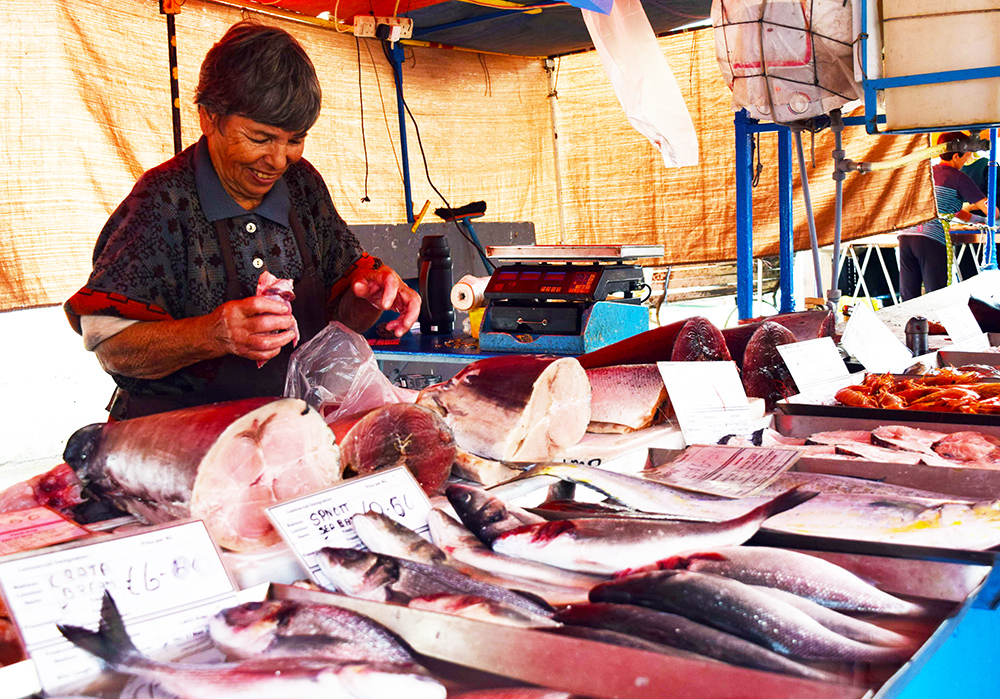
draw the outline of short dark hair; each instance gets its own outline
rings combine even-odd
[[[969,138],[969,134],[959,131],[955,132],[946,132],[938,134],[935,140],[936,145],[939,145],[956,141],[964,140]],[[957,151],[950,151],[940,155],[941,159],[949,161],[956,155],[961,154]]]
[[[302,133],[311,128],[318,118],[321,104],[321,90],[314,66],[298,42],[284,30],[245,19],[231,26],[220,40],[209,50],[201,67],[194,103],[219,116],[238,115],[294,133]]]

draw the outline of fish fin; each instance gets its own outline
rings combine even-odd
[[[794,487],[752,510],[739,519],[750,521],[758,520],[763,521],[772,516],[793,508],[807,501],[816,496],[819,492],[802,490],[798,487]]]
[[[112,665],[122,664],[132,657],[142,657],[140,653],[131,640],[126,630],[120,614],[110,592],[105,590],[101,611],[101,618],[98,631],[94,632],[84,628],[68,625],[57,625],[58,630],[72,643]]]
[[[517,589],[516,584],[512,582],[509,589],[513,592],[540,606],[547,614],[551,614],[555,613],[555,608],[541,596],[531,592],[519,589]]]

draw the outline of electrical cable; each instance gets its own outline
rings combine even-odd
[[[364,194],[360,203],[366,203],[372,201],[368,195],[369,163],[366,141],[365,125],[364,120],[364,110],[362,80],[362,72],[360,48],[360,39],[355,36],[357,55],[358,75],[359,97],[361,127],[362,143],[364,152],[365,166]]]

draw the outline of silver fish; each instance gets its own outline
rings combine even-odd
[[[324,695],[374,699],[389,696],[403,696],[424,699],[445,699],[446,691],[443,685],[428,676],[410,672],[407,668],[388,663],[338,662],[327,659],[288,657],[255,659],[232,663],[205,664],[158,662],[143,656],[131,642],[111,595],[106,592],[102,606],[100,627],[96,632],[76,626],[58,626],[59,631],[72,643],[103,660],[110,668],[156,682],[165,689],[187,699],[216,699],[229,698],[282,699],[292,696]]]
[[[755,589],[785,602],[801,610],[825,627],[840,635],[866,644],[883,646],[915,648],[915,640],[905,635],[897,633],[866,621],[855,618],[780,589],[760,586],[754,586]]]
[[[341,592],[352,597],[396,603],[406,605],[413,598],[444,593],[451,594],[471,594],[523,609],[536,614],[547,614],[551,611],[545,605],[532,601],[525,596],[499,586],[477,580],[447,566],[435,566],[384,555],[350,549],[325,547],[318,552],[317,557],[321,571]]]
[[[461,595],[439,594],[411,599],[407,606],[412,609],[418,609],[447,614],[473,620],[521,628],[550,628],[560,626],[548,615],[534,614],[523,609],[473,595]]]
[[[221,611],[209,620],[209,632],[214,645],[233,658],[304,656],[322,657],[343,661],[389,662],[395,664],[412,664],[416,662],[406,644],[398,637],[380,624],[353,611],[330,605],[306,604],[290,601],[267,600],[247,603]]]
[[[740,517],[725,522],[676,522],[647,519],[582,519],[554,521],[536,525],[528,525],[503,534],[493,542],[492,547],[496,552],[582,572],[609,574],[650,565],[679,553],[706,547],[729,546],[743,543],[756,533],[762,522],[775,513],[799,504],[813,495],[792,490],[769,501]]]
[[[429,564],[440,564],[445,562],[447,557],[439,548],[404,525],[381,513],[371,511],[354,515],[351,519],[355,532],[368,549],[374,552]]]
[[[797,658],[819,660],[881,662],[897,662],[911,655],[913,650],[868,645],[844,637],[831,631],[800,610],[738,581],[708,574],[672,570],[640,574],[600,584],[591,591],[591,601],[642,605],[677,614],[757,643],[778,653]]]
[[[656,643],[677,648],[734,665],[778,672],[811,679],[831,681],[834,676],[799,663],[744,639],[678,615],[627,604],[594,603],[570,606],[556,613],[555,618],[563,623],[622,632]]]
[[[682,569],[724,576],[747,584],[780,589],[810,600],[829,608],[861,612],[900,615],[921,615],[927,611],[921,606],[898,598],[881,590],[840,566],[818,557],[778,548],[751,546],[736,546],[712,549],[704,549],[662,561],[657,566],[668,569]]]
[[[484,489],[462,484],[452,484],[446,490],[447,498],[464,525],[484,543],[489,544],[496,538],[502,534],[527,524],[538,524],[546,522],[544,518],[517,507],[507,505],[504,501]]]
[[[528,591],[541,596],[551,604],[566,604],[585,600],[587,592],[603,578],[574,572],[552,566],[523,559],[499,554],[488,548],[458,522],[439,510],[431,510],[428,520],[433,540],[453,560],[505,580],[505,586]],[[540,583],[546,587],[539,588],[531,583]]]

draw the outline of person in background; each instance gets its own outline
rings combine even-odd
[[[948,268],[947,249],[944,229],[941,219],[950,220],[954,218],[966,222],[972,219],[971,209],[980,208],[985,211],[987,204],[985,195],[968,176],[960,170],[972,157],[972,153],[946,153],[932,169],[938,218],[899,232],[900,292],[903,302],[921,295],[921,286],[926,293],[942,288],[948,284],[947,272]],[[935,140],[936,145],[966,139],[968,134],[960,132],[947,132],[939,135]]]
[[[233,25],[208,53],[202,65],[196,95],[202,136],[195,144],[144,174],[109,219],[96,242],[92,273],[86,285],[64,304],[68,319],[118,386],[108,411],[115,420],[225,400],[282,395],[296,321],[304,343],[334,319],[361,333],[375,323],[385,309],[400,313],[386,327],[398,336],[406,332],[419,315],[420,299],[393,270],[365,253],[336,210],[321,174],[302,157],[307,134],[319,116],[322,93],[313,64],[293,37],[281,29],[246,21]],[[291,311],[279,300],[254,295],[263,271],[295,282]]]

